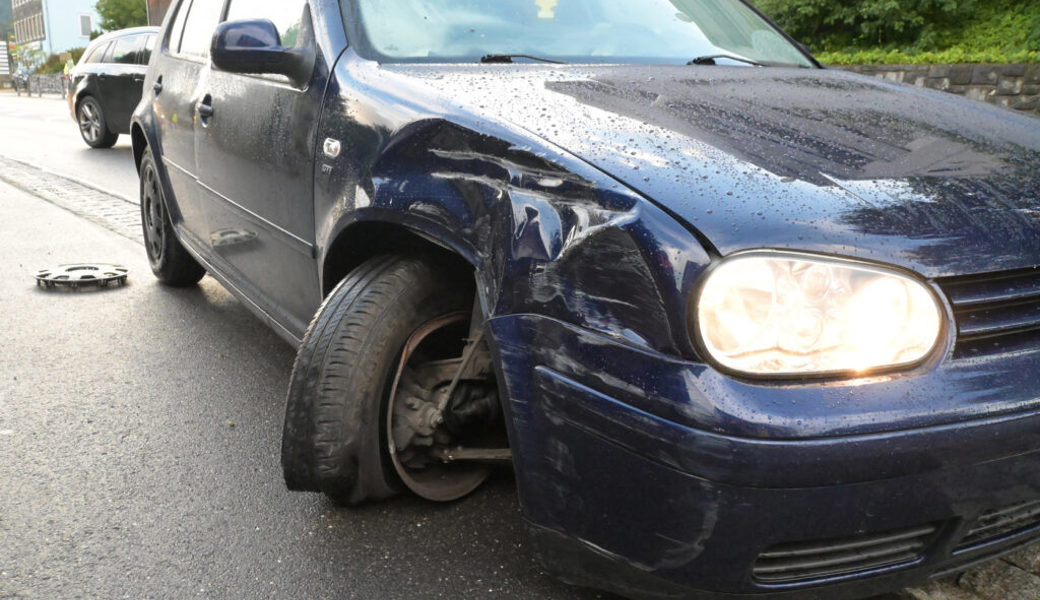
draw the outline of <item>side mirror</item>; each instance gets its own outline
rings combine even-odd
[[[309,81],[313,71],[315,54],[310,36],[300,35],[302,47],[287,48],[282,46],[276,26],[270,20],[240,20],[221,23],[217,28],[212,39],[211,57],[215,66],[224,71],[247,74],[278,74],[286,76],[299,85],[304,85]],[[307,25],[309,30],[309,14],[307,14]]]

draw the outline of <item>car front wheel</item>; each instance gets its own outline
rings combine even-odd
[[[282,465],[289,489],[322,492],[343,505],[388,497],[404,487],[431,501],[451,501],[471,493],[488,477],[487,450],[464,452],[464,448],[505,447],[499,403],[489,358],[479,335],[470,335],[471,284],[451,280],[420,257],[385,256],[373,258],[352,272],[330,295],[313,320],[297,356],[289,388],[282,451]]]

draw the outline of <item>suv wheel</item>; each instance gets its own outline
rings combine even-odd
[[[166,206],[154,158],[150,149],[146,149],[142,158],[140,170],[140,188],[142,223],[145,246],[151,268],[156,277],[164,284],[172,286],[188,286],[196,284],[205,274],[205,270],[187,251],[177,239]]]
[[[459,382],[455,376],[465,365],[471,307],[467,285],[450,280],[419,258],[384,256],[369,260],[343,280],[326,300],[309,327],[294,365],[288,396],[281,460],[289,489],[321,491],[339,503],[350,504],[388,497],[405,485],[420,496],[437,501],[452,501],[474,491],[490,473],[486,463],[444,461],[445,452],[470,442],[482,443],[501,421],[496,390],[491,380]],[[458,392],[447,399],[449,385]]]
[[[115,144],[118,138],[118,134],[113,133],[108,129],[103,110],[97,100],[90,96],[86,96],[80,101],[76,112],[82,138],[91,148],[110,148]]]

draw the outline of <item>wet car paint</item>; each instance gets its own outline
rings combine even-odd
[[[897,265],[933,278],[1040,264],[1040,214],[1037,209],[1040,178],[1034,166],[1040,162],[1040,140],[1035,119],[928,90],[918,90],[831,70],[661,67],[452,67],[438,68],[390,66],[386,69],[416,79],[443,95],[444,102],[459,104],[486,118],[511,122],[590,162],[673,213],[699,232],[721,256],[752,248],[784,248],[846,255]],[[487,101],[499,97],[512,98],[507,104]]]
[[[964,197],[914,197],[915,210],[933,213],[921,218],[930,228],[910,223],[899,206],[874,205],[880,218],[860,220],[899,228],[900,233],[864,232],[855,219],[868,209],[834,184],[782,179],[762,170],[740,172],[741,194],[758,198],[751,209],[765,205],[802,216],[780,217],[755,210],[739,217],[741,226],[705,233],[696,214],[733,213],[731,196],[709,197],[707,189],[737,187],[704,180],[707,170],[725,179],[735,157],[708,155],[715,161],[657,150],[661,165],[633,164],[648,176],[656,165],[685,174],[649,202],[632,189],[571,158],[555,144],[538,146],[527,129],[503,129],[492,136],[470,112],[442,120],[427,119],[421,106],[408,106],[419,94],[412,73],[422,72],[420,81],[453,90],[452,110],[464,89],[481,89],[474,79],[509,87],[515,79],[581,77],[585,70],[534,67],[494,76],[477,71],[485,67],[389,67],[393,75],[407,70],[407,77],[383,77],[382,68],[349,57],[340,62],[334,84],[351,90],[341,110],[326,110],[322,130],[330,134],[358,128],[384,150],[348,143],[348,152],[369,152],[338,157],[331,174],[317,173],[316,218],[331,238],[368,220],[394,220],[452,247],[477,266],[490,317],[530,312],[599,332],[625,344],[684,360],[670,377],[668,367],[650,360],[635,371],[647,373],[661,388],[631,382],[651,412],[677,422],[733,435],[769,438],[818,438],[929,426],[1038,408],[1040,401],[1029,384],[1034,375],[1014,361],[952,360],[952,332],[946,332],[945,355],[909,372],[849,381],[776,383],[739,381],[703,365],[689,339],[685,311],[696,283],[720,245],[729,253],[755,247],[782,247],[870,258],[932,275],[921,259],[940,265],[941,255],[950,259],[937,273],[972,273],[1000,267],[999,253],[1008,255],[1006,267],[1040,263],[1029,244],[1040,238],[1020,230],[1011,244],[1007,235],[975,235],[972,243],[989,253],[925,252],[937,242],[971,247],[964,238],[984,227],[1008,227],[1024,223],[1016,207],[990,204],[990,222],[980,220],[971,205],[989,201],[973,190],[997,188],[981,178],[933,181],[932,186]],[[1004,195],[1026,205],[1034,174],[1018,167],[1016,185]],[[559,123],[570,117],[569,142],[578,139],[581,131],[605,132],[566,114],[566,102]],[[362,125],[358,106],[390,105],[405,114],[370,114]],[[635,163],[633,152],[650,162],[655,154],[627,151],[636,145],[631,140],[609,156]],[[357,95],[368,77],[383,84],[386,97]],[[999,159],[982,154],[973,168],[988,169]],[[376,156],[370,180],[353,166],[368,164]],[[967,165],[929,161],[932,171]],[[617,145],[588,143],[605,154]],[[801,198],[788,203],[798,185],[806,188]],[[1029,152],[1012,146],[1024,166]],[[791,229],[795,239],[779,242],[784,229]],[[548,106],[547,102],[516,102],[518,106]],[[986,176],[1011,178],[1011,174],[986,172]],[[673,219],[681,213],[691,215],[688,222]],[[626,361],[603,360],[603,364],[626,365]],[[934,233],[946,223],[946,237]],[[342,93],[333,86],[330,98]]]
[[[1039,265],[1040,251],[1036,227],[1040,128],[1035,121],[962,100],[823,70],[680,67],[493,65],[377,65],[347,49],[334,2],[314,2],[319,51],[332,70],[309,83],[325,95],[315,130],[263,142],[281,148],[313,148],[313,207],[313,265],[295,274],[318,282],[314,290],[275,277],[259,284],[223,267],[218,254],[254,254],[284,227],[276,204],[255,210],[256,224],[206,223],[207,239],[180,232],[217,277],[289,340],[298,343],[313,311],[351,265],[412,237],[449,249],[473,267],[502,386],[521,499],[539,551],[567,578],[634,596],[690,597],[806,591],[808,597],[861,597],[910,583],[983,555],[952,556],[951,549],[970,521],[984,510],[1040,496],[1033,450],[1039,447],[1036,348],[958,356],[953,323],[947,327],[941,353],[911,371],[850,380],[754,383],[726,376],[706,364],[689,338],[688,309],[701,276],[719,257],[747,249],[780,247],[884,262],[930,279]],[[749,567],[759,551],[773,543],[879,531],[933,521],[944,523],[944,538],[915,564],[777,588],[751,581]],[[139,110],[135,151],[155,138],[154,112],[146,101]],[[255,105],[256,122],[278,122],[282,107]],[[341,144],[337,157],[323,153],[327,139]],[[244,163],[227,176],[248,177],[252,166]],[[1021,542],[1017,537],[988,550],[987,556]],[[241,93],[229,77],[225,95]],[[293,304],[272,299],[297,294]]]

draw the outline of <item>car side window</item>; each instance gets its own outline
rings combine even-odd
[[[137,64],[142,65],[148,65],[150,61],[151,55],[156,43],[157,36],[153,35],[148,35],[144,36],[141,36],[142,42],[138,47]]]
[[[174,53],[178,53],[183,33],[186,18],[190,8],[191,0],[184,0],[177,6],[177,13],[170,31],[170,36],[167,43],[170,51]]]
[[[140,38],[139,36],[125,36],[114,41],[114,45],[111,51],[111,57],[107,62],[119,64],[136,64],[138,45]]]
[[[104,54],[100,57],[100,62],[105,63],[111,63],[113,58],[113,52],[115,45],[114,41],[106,45]]]
[[[208,57],[213,34],[220,19],[223,7],[224,0],[193,0],[187,15],[179,49],[180,54],[202,57]]]
[[[84,61],[84,64],[92,64],[101,63],[110,44],[106,43],[98,45],[94,48]]]
[[[282,46],[287,47],[295,47],[301,23],[305,0],[231,0],[227,16],[228,21],[251,19],[267,19],[274,23],[279,33]]]

